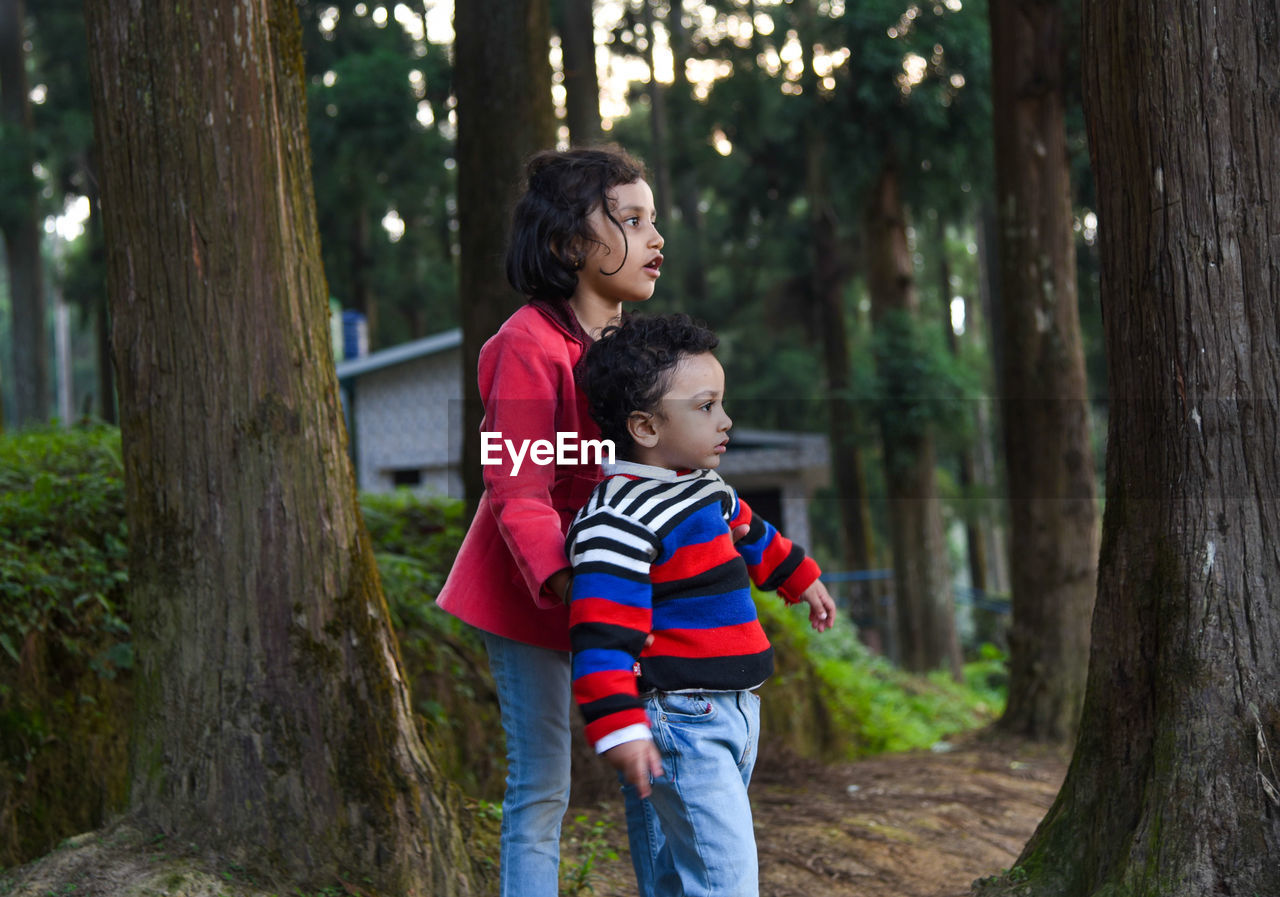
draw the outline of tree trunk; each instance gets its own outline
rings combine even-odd
[[[981,524],[982,517],[973,494],[978,481],[975,446],[983,434],[978,431],[973,442],[959,451],[957,461],[959,487],[964,500],[964,518],[966,537],[966,548],[971,586],[978,594],[987,591],[987,574],[986,543]],[[952,297],[951,282],[951,270],[947,252],[947,227],[944,219],[940,213],[937,222],[937,242],[939,257],[939,290],[944,338],[950,353],[959,360],[961,353],[961,344],[953,322],[951,308]],[[965,311],[966,332],[970,329],[973,320],[969,313],[971,304],[961,298]]]
[[[649,70],[648,93],[650,103],[649,118],[651,145],[648,159],[658,222],[671,220],[672,198],[668,140],[668,119],[665,88],[658,80],[656,73],[655,53],[656,35],[654,7],[658,0],[642,0],[643,9],[642,18],[645,28],[645,59]]]
[[[851,365],[845,319],[844,288],[847,277],[832,269],[838,267],[838,238],[834,213],[829,202],[823,165],[824,147],[810,142],[808,147],[809,163],[810,230],[812,241],[810,287],[812,298],[817,304],[822,337],[823,366],[826,374],[833,475],[838,496],[843,560],[848,570],[865,571],[872,567],[873,537],[862,453],[858,440],[861,416],[853,399]],[[866,582],[853,585],[851,608],[855,620],[872,621],[872,628],[877,628],[878,614],[873,583]],[[879,643],[884,633],[863,633],[874,642]]]
[[[293,2],[277,0],[250,6],[223,0],[192,10],[167,4],[106,0],[88,5],[96,129],[101,145],[102,197],[121,409],[137,668],[131,809],[137,821],[275,879],[329,886],[341,878],[368,880],[382,893],[427,895],[474,893],[457,803],[419,737],[370,546],[357,505],[333,365],[308,154],[300,27]]]
[[[847,335],[844,290],[848,278],[846,265],[842,263],[839,224],[831,198],[826,137],[820,126],[824,116],[813,65],[813,5],[806,1],[795,4],[804,70],[802,85],[807,99],[813,107],[802,128],[806,167],[805,189],[809,212],[809,297],[817,312],[810,316],[820,326],[823,362],[827,389],[828,426],[832,452],[832,472],[838,497],[842,561],[847,570],[863,571],[872,567],[873,537],[862,454],[858,441],[860,416],[852,396],[852,369]],[[860,621],[864,637],[874,644],[882,644],[873,584],[866,582],[851,585],[850,611],[855,621]]]
[[[704,309],[709,295],[703,249],[704,237],[703,215],[700,204],[701,196],[696,167],[691,164],[678,164],[674,187],[676,203],[680,214],[678,229],[672,234],[679,239],[678,267],[682,292],[681,304],[690,309]],[[695,132],[694,98],[685,67],[690,53],[688,32],[683,23],[683,0],[673,0],[668,22],[673,56],[674,81],[669,95],[672,126],[671,142],[673,150],[687,158],[699,140]],[[663,230],[664,234],[673,227],[669,222]]]
[[[996,396],[1004,395],[1003,336],[1000,306],[999,263],[994,210],[985,202],[980,208],[975,227],[979,273],[979,307],[994,379]],[[980,402],[977,414],[980,437],[975,458],[979,480],[993,497],[1002,494],[1005,477],[1000,452],[995,443],[1003,436],[1003,424],[999,401]],[[988,588],[994,593],[1007,595],[1010,591],[1008,547],[1004,515],[1007,511],[1007,502],[997,510],[993,504],[986,536],[988,564]]]
[[[348,305],[364,315],[370,352],[378,347],[379,307],[370,282],[372,251],[372,232],[371,211],[363,202],[357,201],[354,208],[349,210],[351,221],[349,252],[349,282],[350,294],[347,298]]]
[[[461,253],[459,294],[463,332],[464,434],[464,481],[467,500],[473,509],[482,491],[479,435],[483,413],[476,378],[479,349],[521,302],[505,278],[505,254],[511,211],[522,183],[525,163],[534,152],[555,146],[549,53],[550,25],[548,0],[470,0],[455,7],[455,88],[458,100],[458,210]]]
[[[49,356],[44,294],[38,183],[32,173],[32,126],[23,31],[25,16],[23,0],[0,0],[0,128],[4,133],[0,166],[16,181],[6,186],[7,202],[0,210],[0,230],[6,250],[12,317],[13,375],[13,406],[9,411],[9,423],[16,427],[46,421],[49,412],[50,392]]]
[[[1102,280],[1111,396],[1105,516],[1088,683],[1076,754],[1058,799],[1027,848],[1020,864],[1030,875],[1016,892],[1040,895],[1167,897],[1280,894],[1280,615],[1273,585],[1280,580],[1276,535],[1280,528],[1280,446],[1274,437],[1280,395],[1280,265],[1273,242],[1280,229],[1280,47],[1276,4],[1235,0],[1209,8],[1189,0],[1090,2],[1084,4],[1085,103],[1099,204]]]
[[[559,5],[559,29],[563,58],[564,84],[566,95],[566,120],[569,130],[571,143],[575,146],[587,146],[597,143],[601,138],[600,89],[595,57],[593,0],[563,0]]]
[[[881,415],[892,546],[897,630],[895,638],[899,663],[910,671],[925,671],[946,667],[958,680],[961,661],[956,629],[947,550],[936,483],[934,442],[920,404],[928,385],[910,380],[910,372],[919,368],[911,359],[920,350],[913,335],[918,303],[896,168],[891,162],[884,165],[866,208],[867,279],[878,346],[876,361],[884,406]]]
[[[92,297],[89,306],[94,329],[96,394],[97,414],[102,421],[111,424],[118,424],[114,368],[111,347],[110,301],[103,283],[102,289]],[[98,188],[100,181],[95,148],[95,157],[88,181],[90,185],[87,195],[90,205],[90,214],[86,222],[84,238],[88,241],[88,250],[93,270],[105,272],[105,248],[103,244],[102,208]]]
[[[1039,739],[1070,741],[1077,727],[1087,669],[1089,626],[1095,590],[1097,545],[1097,513],[1087,391],[1077,303],[1076,266],[1063,101],[1062,9],[1057,3],[993,0],[991,5],[998,230],[1003,332],[1003,417],[1011,529],[1012,621],[1010,632],[1010,678],[1008,703],[1000,725],[1008,731]]]

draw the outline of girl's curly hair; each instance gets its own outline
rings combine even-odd
[[[616,144],[602,147],[540,152],[531,158],[526,167],[527,187],[515,207],[506,260],[507,278],[515,290],[528,298],[549,300],[567,298],[576,290],[581,259],[590,243],[601,243],[588,222],[588,216],[597,206],[621,232],[622,227],[610,209],[613,188],[632,183],[645,178],[644,166]]]
[[[682,358],[711,351],[719,344],[714,332],[684,314],[654,316],[624,315],[621,325],[607,326],[585,355],[585,384],[591,415],[600,427],[604,437],[613,441],[619,458],[630,458],[635,447],[626,424],[634,411],[657,412],[662,398],[669,389],[671,374]]]

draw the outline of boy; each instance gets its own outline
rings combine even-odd
[[[747,789],[758,743],[759,698],[753,692],[773,671],[772,649],[757,619],[749,585],[779,592],[790,603],[808,602],[812,627],[821,632],[831,627],[835,609],[814,561],[751,511],[715,471],[728,444],[731,421],[723,409],[724,371],[711,351],[719,342],[713,333],[682,315],[627,318],[620,326],[607,328],[586,355],[586,387],[592,415],[622,460],[605,466],[605,477],[570,527],[566,542],[573,569],[570,611],[574,693],[586,720],[586,736],[623,778],[632,855],[642,894],[754,897],[758,892],[758,865]],[[733,531],[746,525],[746,534],[735,544]]]

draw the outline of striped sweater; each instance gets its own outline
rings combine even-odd
[[[749,584],[778,592],[791,604],[821,573],[815,562],[751,510],[713,470],[681,472],[627,462],[604,465],[606,477],[576,517],[567,535],[567,552],[574,568],[570,610],[574,694],[586,720],[586,735],[599,752],[646,734],[647,719],[638,695],[645,691],[734,690],[757,687],[773,673],[773,651],[757,618]],[[749,523],[748,535],[734,544],[731,528]],[[650,632],[655,639],[649,648],[643,647]]]

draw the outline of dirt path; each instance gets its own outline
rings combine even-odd
[[[954,745],[951,751],[890,755],[847,765],[824,767],[811,763],[762,758],[751,787],[761,867],[761,896],[769,897],[962,897],[972,881],[1010,867],[1052,802],[1066,770],[1066,755],[1045,748],[976,736]],[[574,811],[580,819],[570,827],[566,857],[571,865],[603,840],[620,853],[617,860],[600,859],[587,877],[596,897],[632,897],[635,893],[620,810],[608,805]]]

